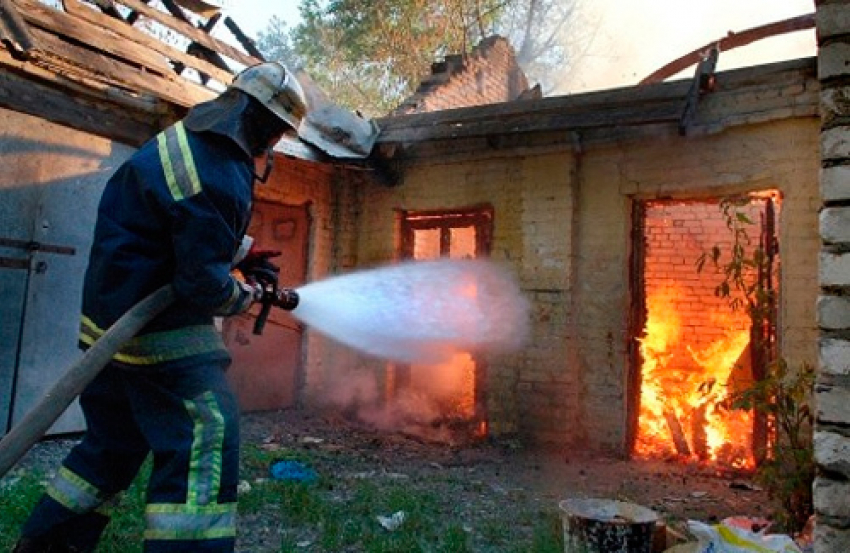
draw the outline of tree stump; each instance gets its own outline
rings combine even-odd
[[[655,526],[658,517],[655,512],[647,508],[634,504],[615,500],[574,498],[561,501],[559,505],[561,510],[564,533],[565,553],[651,553]]]

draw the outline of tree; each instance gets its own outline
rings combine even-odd
[[[356,0],[302,0],[300,7],[302,22],[290,30],[273,19],[257,43],[264,54],[280,57],[282,52],[312,75],[336,102],[372,115],[384,115],[411,95],[421,80],[428,74],[431,63],[449,54],[467,53],[484,38],[497,34],[506,37],[516,49],[518,62],[532,82],[540,82],[547,92],[555,90],[558,81],[551,76],[565,73],[570,55],[569,31],[577,13],[577,0],[377,0],[367,3]]]
[[[288,24],[276,16],[272,16],[265,30],[260,32],[258,36],[256,45],[267,60],[275,60],[284,62],[288,67],[295,67],[300,65],[300,61],[298,56],[293,49],[289,35],[290,31]]]

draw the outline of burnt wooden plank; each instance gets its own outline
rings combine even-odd
[[[148,112],[131,112],[126,106],[91,100],[78,95],[70,95],[65,88],[58,88],[40,83],[12,71],[0,71],[0,106],[12,110],[48,120],[66,126],[131,145],[138,146],[156,134],[165,123],[162,118],[154,117]],[[9,54],[0,53],[0,58]],[[10,58],[0,59],[0,63]]]
[[[11,0],[0,0],[0,41],[17,57],[21,59],[25,59],[28,51],[34,46],[33,39],[29,31],[26,23],[21,16],[19,11]]]
[[[543,117],[550,115],[585,112],[600,109],[611,109],[623,106],[646,105],[676,101],[683,102],[689,86],[690,82],[680,82],[642,88],[618,89],[574,95],[556,96],[533,100],[516,101],[416,114],[393,116],[378,119],[377,122],[382,129],[389,130],[402,127],[406,128],[450,124],[461,124],[489,119],[497,119],[526,116]]]
[[[188,107],[215,97],[217,93],[200,85],[187,80],[175,81],[134,68],[91,50],[70,43],[46,31],[33,29],[34,34],[43,48],[32,51],[32,57],[47,66],[56,66],[72,72],[82,73],[88,77],[124,87],[129,90],[148,94],[182,106]]]
[[[253,65],[261,61],[248,55],[233,47],[205,33],[201,30],[151,7],[138,0],[115,0],[119,3],[151,19],[176,31],[212,50],[245,65]]]
[[[167,75],[172,71],[161,55],[135,43],[121,40],[119,36],[109,30],[82,21],[66,13],[49,7],[34,0],[15,0],[16,4],[21,7],[23,18],[32,25],[72,39],[111,56],[125,59],[130,62],[146,68],[161,75]]]
[[[181,63],[198,71],[206,74],[222,84],[229,84],[233,79],[233,74],[217,67],[204,60],[181,51],[129,25],[99,13],[85,6],[78,0],[63,0],[64,7],[68,13],[89,23],[107,28],[122,38],[132,41],[159,53],[167,58]]]
[[[260,60],[265,60],[264,56],[257,48],[253,40],[246,35],[233,19],[228,16],[224,21],[225,25],[250,55]]]
[[[12,71],[55,88],[61,88],[69,94],[80,96],[94,102],[101,101],[121,106],[132,112],[144,113],[146,118],[160,118],[174,112],[170,105],[162,100],[151,96],[141,96],[132,91],[95,79],[84,74],[68,71],[57,72],[54,68],[35,59],[30,62],[18,60],[4,50],[0,49],[0,69]]]
[[[572,111],[541,116],[534,114],[525,114],[512,117],[503,117],[464,123],[435,124],[427,127],[420,126],[405,128],[383,128],[377,142],[413,142],[494,135],[508,133],[526,133],[573,130],[586,128],[628,126],[662,122],[677,122],[681,116],[682,102],[680,98],[669,102],[648,107],[638,106],[628,106],[617,109],[610,109],[590,111]]]

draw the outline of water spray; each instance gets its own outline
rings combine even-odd
[[[337,341],[367,354],[397,362],[421,364],[435,364],[448,361],[453,354],[461,352],[511,352],[521,347],[528,335],[528,304],[508,269],[492,261],[439,259],[431,261],[410,261],[327,278],[295,289],[299,299],[291,314],[309,327]]]
[[[310,327],[339,342],[368,354],[395,361],[420,364],[435,364],[446,361],[457,352],[510,352],[522,346],[528,334],[528,306],[516,283],[505,268],[486,260],[434,260],[402,263],[328,278],[293,289],[278,289],[275,284],[265,291],[255,330],[260,333],[272,306],[284,309]],[[128,340],[176,300],[173,288],[166,284],[131,309],[105,332],[0,442],[0,478],[4,475],[42,436]]]

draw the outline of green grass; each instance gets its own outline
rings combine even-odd
[[[437,492],[437,486],[453,483],[435,478],[431,486],[416,486],[405,480],[376,478],[343,480],[331,474],[320,474],[318,481],[310,484],[268,480],[268,468],[274,460],[285,459],[297,460],[316,468],[331,460],[326,454],[285,451],[269,452],[255,446],[245,445],[242,458],[242,478],[252,483],[250,491],[240,495],[239,514],[248,517],[259,516],[282,529],[283,536],[279,551],[283,553],[311,552],[416,553],[558,553],[563,551],[560,521],[556,513],[514,511],[484,515],[472,520],[466,519],[456,499]],[[149,462],[113,512],[113,519],[96,553],[140,553],[143,528],[144,490],[150,471]],[[6,486],[0,489],[0,551],[10,550],[21,525],[43,490],[45,474],[28,473],[16,478],[6,478]],[[405,513],[404,523],[392,531],[379,524],[377,516],[388,516],[400,511]],[[481,486],[470,482],[468,487],[473,493],[484,492]],[[339,459],[331,466],[340,467]]]
[[[150,467],[147,463],[132,486],[115,507],[112,513],[112,521],[106,531],[96,553],[142,553],[141,537],[144,529],[144,486],[150,474]],[[0,551],[10,551],[16,540],[22,525],[42,494],[47,480],[47,475],[40,472],[26,472],[6,479],[6,483],[0,490]]]

